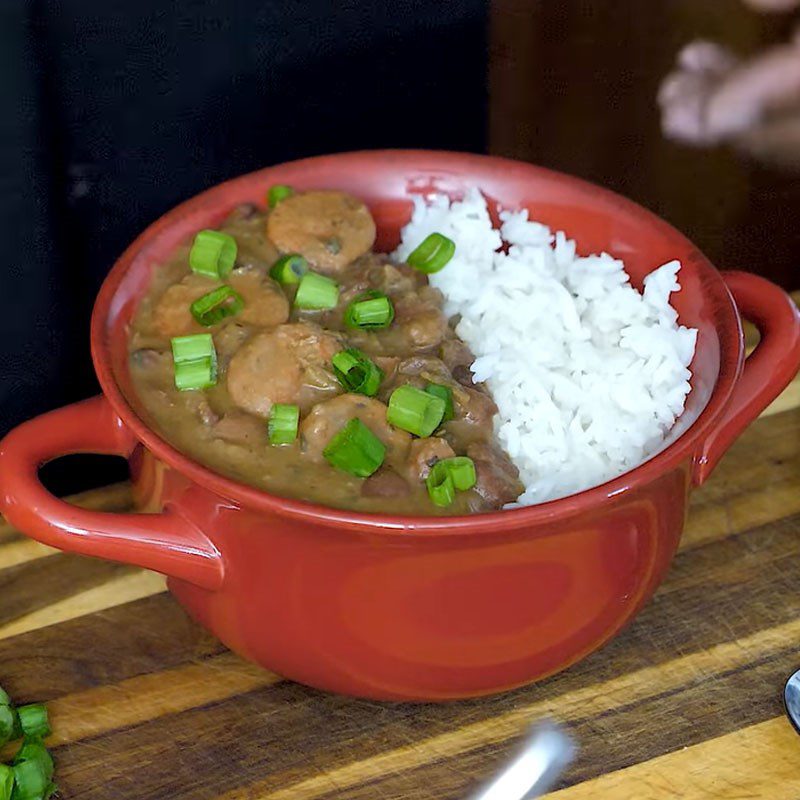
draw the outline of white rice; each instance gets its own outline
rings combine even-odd
[[[485,382],[500,410],[494,420],[498,439],[518,468],[526,489],[514,505],[529,505],[560,497],[603,483],[635,467],[659,449],[666,434],[685,407],[697,331],[677,325],[677,313],[669,303],[671,293],[680,289],[677,276],[681,263],[673,260],[648,274],[641,294],[632,287],[622,262],[607,253],[578,257],[575,242],[528,218],[528,211],[500,212],[501,230],[493,229],[484,197],[474,188],[461,201],[451,202],[443,195],[416,198],[412,220],[402,231],[402,242],[393,256],[402,261],[429,233],[440,232],[457,243],[455,257],[429,281],[444,293],[446,314],[461,316],[455,331],[477,357],[471,367],[475,380]],[[509,246],[507,254],[499,250],[504,242]]]

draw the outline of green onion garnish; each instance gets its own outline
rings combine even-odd
[[[237,242],[231,235],[215,230],[207,229],[199,232],[196,236],[189,255],[189,263],[193,272],[217,279],[223,280],[233,268],[237,254]]]
[[[11,800],[14,783],[14,773],[12,768],[3,764],[0,767],[0,800]]]
[[[27,760],[38,760],[42,765],[48,778],[52,776],[54,769],[53,757],[39,739],[33,738],[26,739],[14,758],[14,763],[20,763]]]
[[[387,413],[387,421],[396,427],[421,437],[429,437],[442,421],[445,410],[445,401],[441,398],[407,384],[396,388],[390,397]]]
[[[442,422],[444,422],[454,419],[454,413],[453,394],[451,388],[440,384],[432,383],[428,383],[424,390],[430,394],[439,397],[445,401],[445,410]]]
[[[339,288],[337,283],[331,279],[316,273],[308,272],[301,278],[293,304],[299,309],[320,310],[333,308],[337,305],[339,297]]]
[[[49,724],[47,709],[43,704],[31,704],[18,707],[17,711],[19,718],[22,731],[25,736],[29,738],[43,738],[49,736],[51,732]]]
[[[0,747],[13,738],[17,728],[17,715],[13,708],[9,705],[2,705],[0,708]]]
[[[272,185],[267,192],[267,201],[270,209],[274,208],[280,201],[294,194],[294,189],[287,185]]]
[[[444,464],[451,474],[456,490],[461,491],[465,491],[471,488],[476,484],[477,478],[474,462],[471,458],[464,456],[455,456],[437,462],[437,464]]]
[[[171,341],[173,357],[176,364],[188,362],[213,356],[214,351],[214,347],[212,335],[208,333],[206,334],[196,334],[172,338]]]
[[[293,253],[281,256],[274,264],[270,270],[270,276],[282,285],[289,285],[298,284],[303,276],[308,272],[308,261],[300,254]]]
[[[435,505],[442,507],[447,507],[455,500],[455,487],[452,474],[448,469],[442,467],[442,461],[438,461],[431,469],[426,479],[427,490],[430,498]]]
[[[344,316],[344,321],[347,327],[351,328],[372,329],[381,329],[389,326],[393,320],[395,313],[392,301],[383,293],[376,291],[368,291],[358,296],[347,306]]]
[[[40,739],[51,733],[46,707],[42,704],[30,704],[14,709],[7,693],[0,688],[0,718],[3,722],[4,733],[11,729],[11,739],[15,740],[25,736],[22,746],[18,749],[11,766],[0,764],[0,800],[46,800],[58,789],[52,781],[54,765],[51,755]],[[0,744],[5,744],[4,738]]]
[[[46,775],[44,767],[38,760],[26,760],[19,763],[14,763],[13,768],[15,786],[13,796],[15,800],[39,800],[47,789],[50,783],[50,777]]]
[[[358,418],[353,418],[337,433],[331,439],[323,452],[325,459],[334,467],[355,476],[365,478],[373,474],[381,465],[385,459],[386,448],[382,441]]]
[[[359,349],[349,348],[336,353],[332,359],[332,366],[337,378],[346,391],[370,396],[374,396],[377,392],[384,375],[383,371],[363,353]]]
[[[295,405],[277,403],[272,406],[268,423],[268,432],[270,443],[274,445],[290,444],[295,441],[297,436],[299,417],[299,407]]]
[[[241,296],[229,286],[225,285],[218,288],[194,301],[190,307],[191,312],[196,321],[201,325],[208,327],[216,324],[225,318],[237,314],[244,306],[244,302]]]
[[[426,484],[429,496],[436,505],[443,507],[450,505],[455,497],[455,491],[466,491],[475,485],[477,478],[474,463],[471,458],[460,456],[440,460],[433,465],[426,479]]]
[[[430,274],[440,271],[451,259],[456,251],[455,243],[450,239],[439,233],[432,233],[415,249],[410,253],[406,260],[409,265],[423,273]]]
[[[203,389],[215,385],[217,381],[217,359],[213,341],[211,334],[195,334],[171,339],[174,364],[174,376],[175,386],[181,391]]]
[[[216,385],[217,377],[216,362],[211,359],[201,359],[201,360],[175,365],[174,379],[176,388],[181,391],[200,390]]]

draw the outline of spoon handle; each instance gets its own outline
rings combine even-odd
[[[520,800],[537,797],[547,792],[554,784],[565,767],[569,764],[575,753],[575,747],[569,736],[553,723],[545,722],[535,726],[524,741],[520,750],[512,761],[487,785],[470,800]]]

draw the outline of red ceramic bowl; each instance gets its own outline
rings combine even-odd
[[[800,365],[800,324],[796,307],[783,291],[759,277],[737,272],[720,274],[689,241],[651,213],[601,188],[533,166],[496,158],[448,152],[355,152],[275,166],[222,184],[177,207],[145,231],[119,259],[101,289],[92,320],[92,352],[103,395],[41,416],[14,429],[0,445],[1,509],[9,521],[40,541],[68,551],[127,562],[165,573],[177,601],[233,650],[289,678],[327,690],[380,699],[441,700],[502,691],[561,670],[599,647],[631,620],[662,580],[681,536],[690,489],[702,483],[731,442],[788,383]],[[217,474],[176,451],[144,422],[133,399],[126,354],[126,328],[154,269],[197,229],[217,225],[236,203],[262,200],[269,185],[345,189],[367,200],[378,224],[380,248],[392,248],[411,212],[410,194],[434,188],[456,195],[470,185],[577,238],[581,252],[605,250],[623,258],[637,286],[651,269],[672,258],[682,259],[681,291],[674,299],[682,323],[699,328],[692,393],[665,449],[638,468],[597,488],[534,507],[465,517],[423,518],[371,515],[331,509],[270,495]],[[138,505],[147,514],[119,514],[80,510],[48,494],[37,479],[37,467],[50,459],[73,452],[116,453],[129,458]],[[761,343],[746,362],[740,317],[754,321],[762,333]]]

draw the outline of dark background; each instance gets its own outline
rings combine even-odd
[[[699,35],[725,41],[748,53],[788,36],[791,19],[755,15],[735,0],[454,0],[355,0],[351,2],[268,0],[173,2],[161,0],[63,0],[59,2],[0,0],[0,253],[0,434],[24,419],[97,391],[89,355],[87,322],[98,287],[117,256],[144,227],[176,203],[225,178],[295,157],[352,149],[400,146],[495,152],[567,171],[612,187],[660,213],[696,241],[719,266],[752,269],[796,289],[795,255],[800,245],[800,180],[723,151],[696,151],[663,141],[654,96],[679,47]],[[60,488],[74,490],[84,478],[68,481],[77,471],[61,469]]]
[[[493,0],[491,8],[490,106],[489,147],[494,152],[568,171],[615,189],[657,212],[693,239],[720,269],[744,269],[762,274],[792,289],[800,288],[797,256],[800,252],[800,176],[763,166],[725,149],[697,150],[666,141],[659,131],[660,120],[655,100],[661,80],[672,69],[677,51],[697,37],[723,42],[745,57],[789,40],[798,16],[758,14],[737,0]]]
[[[404,146],[484,150],[486,117],[485,58],[488,20],[482,0],[412,2],[250,0],[190,2],[156,0],[64,0],[58,3],[0,0],[0,79],[3,83],[3,138],[0,156],[0,231],[4,261],[0,269],[0,432],[28,417],[96,391],[88,347],[88,319],[99,285],[117,256],[144,227],[176,203],[224,179],[266,165],[311,154],[369,147]]]

